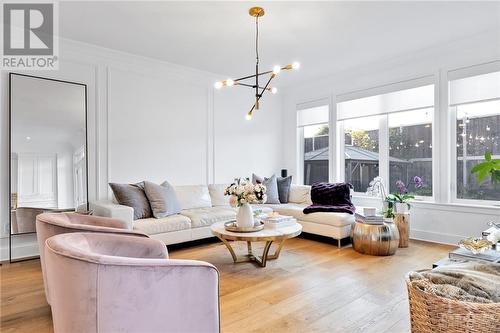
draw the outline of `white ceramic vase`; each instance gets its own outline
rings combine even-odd
[[[395,213],[402,214],[403,214],[407,213],[409,209],[408,208],[408,204],[406,203],[402,203],[396,202],[395,205]]]
[[[236,223],[238,227],[243,228],[250,228],[254,226],[254,220],[252,208],[249,204],[246,203],[239,207],[236,218]]]

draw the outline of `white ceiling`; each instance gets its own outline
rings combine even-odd
[[[285,64],[297,60],[303,64],[300,73],[287,73],[282,84],[288,84],[368,64],[392,57],[435,46],[487,31],[500,30],[500,2],[423,2],[419,1],[395,2],[261,2],[257,3],[241,2],[60,2],[60,34],[64,37],[140,55],[159,59],[216,73],[221,73],[237,77],[251,73],[254,69],[254,21],[247,13],[249,7],[257,4],[265,7],[266,15],[260,20],[261,44],[260,53],[262,67],[269,68],[275,64]]]

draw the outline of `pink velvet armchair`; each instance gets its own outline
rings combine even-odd
[[[44,213],[36,216],[36,225],[37,239],[39,247],[40,257],[47,302],[51,305],[46,279],[46,270],[44,260],[44,248],[46,240],[54,235],[77,232],[95,232],[102,233],[121,234],[142,237],[149,237],[145,234],[137,231],[128,230],[128,226],[126,222],[117,219],[71,213]]]
[[[48,286],[51,291],[52,313],[55,332],[84,332],[88,333],[123,332],[219,332],[219,277],[217,269],[211,264],[199,261],[166,259],[168,255],[165,245],[160,241],[152,239],[119,235],[91,233],[71,233],[58,235],[48,239],[45,246],[45,258]]]

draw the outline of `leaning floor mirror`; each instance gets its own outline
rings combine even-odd
[[[10,148],[10,213],[9,252],[10,262],[33,256],[33,248],[26,244],[36,244],[36,232],[35,223],[37,215],[46,212],[79,211],[88,211],[87,152],[87,136],[86,85],[77,83],[13,73],[9,74]]]

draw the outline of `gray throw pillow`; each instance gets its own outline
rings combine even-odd
[[[278,188],[276,175],[274,175],[269,178],[264,178],[260,177],[254,174],[252,174],[252,183],[256,184],[259,183],[263,184],[266,188],[266,191],[267,199],[266,203],[271,204],[280,204]]]
[[[151,206],[152,211],[155,218],[163,218],[171,215],[178,214],[181,210],[175,191],[171,184],[166,181],[159,185],[153,183],[145,180],[145,193],[148,199]]]
[[[292,176],[287,176],[289,177],[279,177],[277,178],[277,182],[279,198],[280,203],[288,203],[289,201],[289,196],[292,180]]]
[[[133,184],[125,184],[109,183],[109,184],[118,203],[122,205],[128,206],[133,208],[134,212],[134,220],[152,217],[152,213],[150,205],[144,191],[144,182]]]

